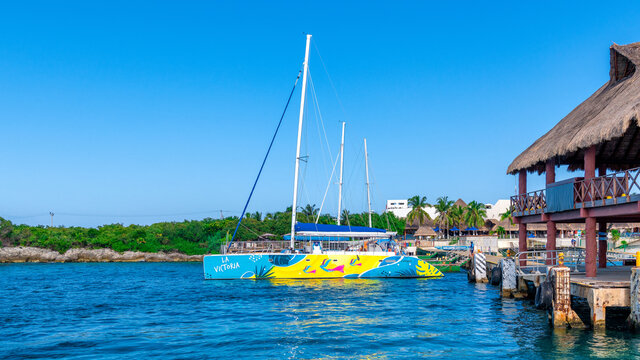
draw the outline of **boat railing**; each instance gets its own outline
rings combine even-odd
[[[393,251],[395,248],[386,248],[382,245],[375,244],[372,240],[358,240],[354,241],[295,241],[294,252],[300,252],[311,253],[313,243],[320,243],[321,247],[323,251],[340,252],[351,253],[355,251],[366,252],[382,252]],[[255,240],[253,241],[234,241],[231,245],[227,244],[221,245],[221,254],[242,253],[278,253],[290,250],[290,240]]]

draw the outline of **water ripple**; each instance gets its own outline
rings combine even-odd
[[[108,264],[17,264],[0,266],[0,358],[62,358],[173,359],[196,358],[338,359],[488,358],[497,359],[636,358],[640,348],[640,336],[624,333],[549,329],[545,313],[534,309],[525,301],[501,299],[496,288],[485,284],[469,284],[463,274],[448,274],[444,279],[342,280],[206,281],[202,280],[202,264],[184,263],[112,263]]]

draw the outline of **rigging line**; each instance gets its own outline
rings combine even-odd
[[[324,150],[322,135],[322,132],[320,128],[320,121],[318,121],[319,117],[321,120],[321,114],[319,114],[320,110],[319,109],[319,105],[317,101],[317,98],[310,73],[309,72],[309,76],[311,87],[310,85],[310,90],[312,94],[312,100],[314,108],[315,122],[317,130],[317,134],[319,138],[319,142],[321,146],[321,149]],[[326,175],[328,175],[328,166],[331,166],[332,155],[330,150],[328,147],[326,152],[322,151],[323,169]],[[329,157],[327,160],[327,152],[329,153]]]
[[[246,225],[242,224],[243,227],[253,233],[257,236],[260,237],[260,235],[256,232],[248,227]]]
[[[312,92],[312,96],[313,96],[315,100],[314,101],[320,121],[322,128],[323,133],[330,159],[332,159],[333,158],[325,127],[323,119],[318,100],[317,99],[317,95],[312,78],[309,71],[309,76]]]
[[[335,95],[338,102],[343,113],[345,117],[345,119],[348,119],[346,112],[338,94],[335,86],[330,75],[321,55],[318,47],[317,46],[316,41],[314,41],[313,43],[317,54],[328,78]]]
[[[301,69],[297,76],[292,89],[287,100],[286,104],[277,126],[267,151],[264,158],[261,166],[251,191],[238,222],[231,240],[228,245],[227,252],[228,252],[234,240],[245,213],[254,191],[267,159],[270,152],[287,110],[295,89],[300,78],[302,71]],[[295,211],[295,209],[292,210]]]
[[[335,172],[335,169],[339,159],[339,153],[334,163],[331,175],[328,182],[323,198],[315,223],[317,224],[319,220],[320,215],[322,211],[325,200],[328,193],[329,188],[331,184],[332,179]]]

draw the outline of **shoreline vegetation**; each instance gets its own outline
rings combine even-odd
[[[57,226],[51,227],[17,224],[0,217],[0,262],[73,262],[150,261],[201,261],[204,254],[219,254],[221,246],[232,236],[238,222],[238,217],[229,217],[222,219],[207,218],[200,220],[187,220],[180,222],[161,222],[148,225],[137,225],[109,224],[94,228]],[[283,212],[267,213],[254,212],[245,216],[238,230],[235,241],[251,241],[266,237],[277,241],[290,232],[291,206]],[[397,217],[392,213],[387,212],[380,214],[372,213],[372,226],[400,233],[405,229],[405,220]],[[313,205],[307,205],[298,212],[297,216],[300,222],[314,222],[317,218],[319,224],[336,224],[336,218],[324,213],[318,217],[318,209]],[[368,213],[350,214],[346,209],[342,214],[342,223],[354,226],[368,226]]]

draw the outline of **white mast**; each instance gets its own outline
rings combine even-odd
[[[366,177],[367,195],[368,209],[368,213],[369,227],[372,227],[371,203],[370,199],[369,178],[368,160],[367,147],[367,142],[365,137],[364,139],[364,145],[365,159]]]
[[[308,67],[308,60],[311,35],[307,33],[305,56],[303,70],[303,74],[299,120],[299,124],[297,138],[296,158],[295,163],[294,182],[293,197],[292,212],[291,233],[290,248],[294,249],[296,216],[297,212],[297,198],[298,184],[299,166],[300,156],[301,140],[303,121],[305,99],[306,91]]]
[[[341,225],[341,213],[342,197],[343,175],[343,168],[344,144],[344,140],[345,124],[346,124],[343,120],[342,125],[342,136],[341,140],[340,159],[340,167],[339,188],[338,211],[337,225]]]

